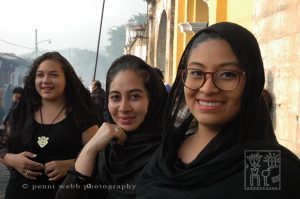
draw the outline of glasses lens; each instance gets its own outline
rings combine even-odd
[[[205,77],[205,73],[203,71],[196,69],[187,69],[182,72],[182,78],[184,85],[188,88],[193,89],[197,89],[201,87],[203,83]]]
[[[231,90],[235,89],[238,85],[239,84],[240,74],[237,72],[229,70],[221,70],[214,73],[214,79],[216,86],[223,90]]]

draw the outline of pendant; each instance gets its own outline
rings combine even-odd
[[[45,147],[48,143],[49,137],[43,136],[39,137],[38,138],[37,144],[42,148]]]

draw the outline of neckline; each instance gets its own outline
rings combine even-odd
[[[57,118],[58,118],[65,108],[65,104],[60,110],[59,112],[55,117],[50,124],[46,124],[43,123],[43,120],[41,106],[40,109],[40,116],[41,122],[40,124],[42,127],[43,136],[47,136],[48,133],[50,129],[53,125],[53,124]],[[46,130],[45,127],[46,125],[49,126]]]

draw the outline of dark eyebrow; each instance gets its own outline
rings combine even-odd
[[[235,62],[225,62],[221,64],[220,63],[219,67],[225,67],[229,65],[234,65],[240,67],[240,64]],[[205,65],[199,62],[191,62],[187,65],[196,65],[200,67],[205,67]]]
[[[143,90],[141,89],[133,89],[128,91],[130,92],[128,93],[137,92],[143,92]]]
[[[58,73],[60,71],[54,70],[53,70],[48,73]],[[43,73],[45,72],[41,70],[37,70],[36,73]]]
[[[132,89],[128,91],[129,93],[136,92],[142,92],[145,90],[139,89]],[[108,93],[110,94],[120,94],[120,92],[118,91],[113,90]]]
[[[110,90],[109,95],[112,94],[119,94],[119,92],[117,91],[111,91]]]

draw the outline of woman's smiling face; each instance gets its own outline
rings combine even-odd
[[[246,79],[244,75],[240,75],[240,80],[238,85],[235,89],[228,91],[223,91],[216,87],[213,81],[212,75],[207,74],[203,86],[198,89],[194,90],[184,87],[185,99],[190,111],[198,122],[200,124],[214,129],[218,129],[222,126],[230,121],[240,112],[242,96],[244,90]],[[242,69],[239,67],[239,63],[229,44],[225,40],[215,39],[212,39],[199,43],[196,47],[191,50],[187,65],[187,69],[192,68],[201,70],[205,72],[214,72],[223,69],[227,69],[243,73]]]
[[[56,100],[60,100],[64,98],[64,94],[66,85],[66,79],[62,67],[59,62],[56,61],[51,59],[47,59],[47,60],[42,61],[37,70],[35,76],[35,86],[37,91],[43,100],[53,101]]]
[[[124,70],[117,73],[113,79],[109,87],[108,106],[109,111],[114,122],[123,129],[128,132],[136,130],[143,122],[148,110],[149,99],[148,98],[148,93],[144,86],[142,78],[135,72],[131,70]]]

